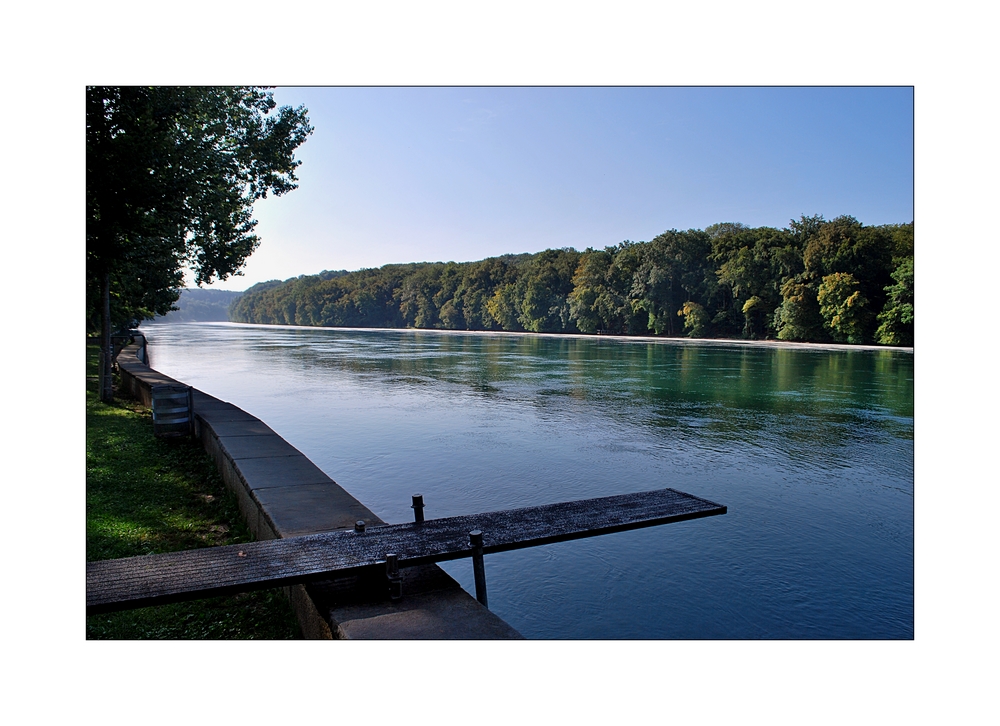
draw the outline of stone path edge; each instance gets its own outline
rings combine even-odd
[[[236,494],[241,512],[255,539],[262,540],[350,528],[359,518],[376,525],[384,522],[259,419],[229,403],[193,389],[195,434],[215,463],[227,487]],[[391,602],[380,587],[382,573],[372,572],[364,576],[285,588],[306,639],[519,639],[524,636],[479,603],[435,564],[414,573],[399,603]],[[151,386],[162,383],[186,385],[155,370],[138,360],[139,345],[125,346],[117,360],[123,387],[145,406],[151,407]]]

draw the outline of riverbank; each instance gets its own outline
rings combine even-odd
[[[97,393],[97,346],[87,346],[86,425],[86,560],[90,561],[246,542],[253,538],[241,519],[236,498],[226,489],[211,460],[194,440],[165,441],[154,438],[150,410],[119,392],[111,406],[100,403]],[[301,637],[293,612],[280,589],[88,617],[86,627],[87,639],[286,639]]]
[[[447,335],[506,336],[569,339],[608,340],[624,342],[711,346],[771,348],[776,349],[828,351],[890,351],[913,354],[914,347],[849,344],[794,342],[790,341],[705,338],[689,338],[628,335],[595,335],[576,333],[539,333],[516,331],[492,331],[450,330],[431,328],[383,328],[307,326],[226,322],[213,324],[255,328],[278,329],[365,331],[411,333],[437,333]]]

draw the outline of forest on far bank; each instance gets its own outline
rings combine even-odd
[[[550,249],[534,254],[505,255],[474,262],[392,264],[353,272],[331,271],[254,285],[232,303],[228,315],[233,322],[343,327],[391,327],[736,338],[818,342],[870,343],[912,346],[914,223],[868,226],[847,215],[828,221],[821,216],[802,217],[781,229],[720,222],[703,230],[668,231],[647,242],[626,242],[601,249]]]

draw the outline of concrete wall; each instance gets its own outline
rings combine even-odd
[[[353,527],[357,519],[373,525],[385,523],[258,418],[231,404],[194,389],[195,434],[215,462],[227,487],[236,494],[241,512],[255,537],[261,540],[303,535]],[[515,630],[476,601],[437,565],[403,569],[403,600],[390,601],[383,567],[374,567],[359,575],[285,588],[306,637],[318,639],[343,638],[378,639],[468,639],[521,638]],[[123,388],[146,406],[151,406],[151,385],[181,383],[143,364],[137,356],[141,343],[125,347],[117,360]]]

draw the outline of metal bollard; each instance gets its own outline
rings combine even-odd
[[[424,522],[424,512],[423,514],[424,504],[422,494],[414,494],[412,497],[412,507],[414,511],[414,519],[415,523],[420,523]]]
[[[364,533],[366,525],[364,520],[357,520],[355,524],[354,530],[355,532]]]
[[[390,598],[393,602],[400,600],[402,596],[402,577],[398,565],[398,554],[386,554],[386,567]]]
[[[484,607],[488,607],[483,550],[483,535],[481,531],[477,529],[469,532],[470,542],[472,549],[472,555],[476,594],[476,598]]]

